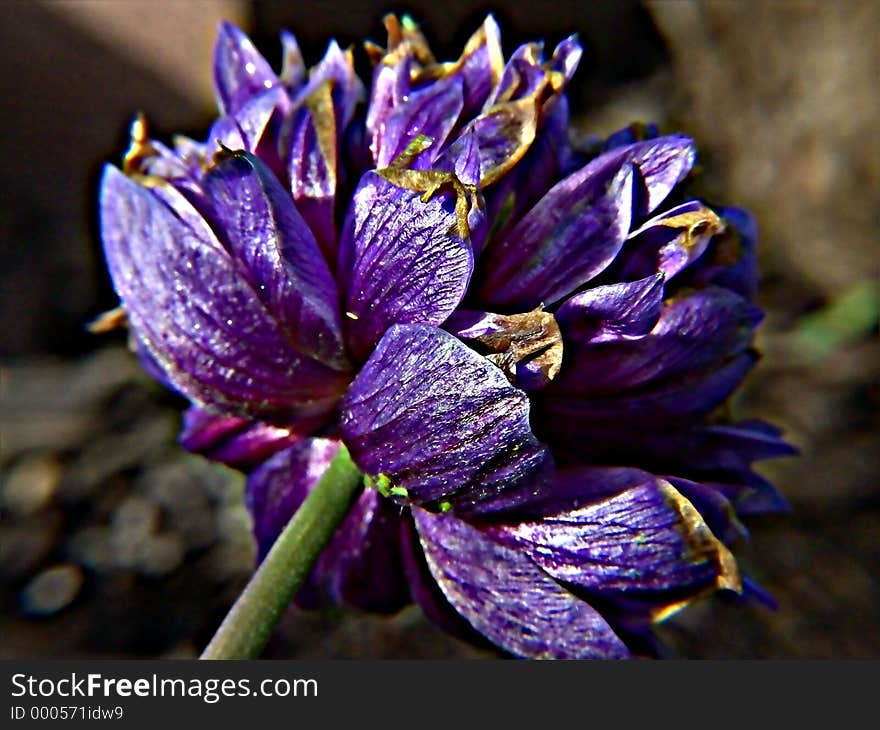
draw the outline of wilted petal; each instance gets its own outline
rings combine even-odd
[[[317,415],[333,406],[348,378],[294,349],[273,313],[267,309],[253,285],[201,216],[176,190],[164,184],[148,189],[124,177],[117,169],[107,166],[101,184],[101,222],[103,243],[113,281],[134,329],[175,388],[200,405],[213,406],[230,414],[282,422],[298,416]]]
[[[560,306],[555,315],[566,341],[575,346],[623,337],[632,337],[647,334],[656,324],[661,312],[664,290],[664,278],[661,273],[638,281],[593,287],[568,299]]]
[[[296,350],[340,369],[347,367],[342,342],[337,287],[312,234],[275,176],[255,157],[246,153],[229,153],[204,178],[205,193],[213,208],[214,219],[221,225],[230,254],[243,265],[245,275],[265,306],[277,319]]]
[[[293,114],[290,125],[288,173],[291,186],[291,193],[298,209],[315,235],[328,262],[334,266],[336,258],[336,240],[335,203],[338,181],[339,137],[337,127],[336,111],[332,102],[332,89],[328,83],[317,88]]]
[[[550,465],[549,452],[533,437],[529,425],[529,406],[526,394],[512,387],[499,369],[448,333],[429,326],[409,325],[389,328],[354,382],[341,405],[341,433],[357,466],[373,477],[381,476],[413,503],[445,501],[459,514],[494,510],[520,503],[540,486]]]
[[[537,132],[540,109],[537,101],[533,96],[497,105],[472,121],[462,129],[462,137],[471,134],[476,140],[479,151],[480,163],[480,185],[484,187],[494,184],[513,168],[524,156],[534,141]],[[462,140],[454,142],[449,148],[448,152],[453,158],[461,153]]]
[[[218,105],[223,115],[233,115],[255,96],[279,83],[278,77],[248,37],[239,28],[224,20],[220,25],[214,49],[214,81]]]
[[[499,81],[503,72],[504,64],[499,28],[494,18],[490,14],[479,29],[468,41],[460,58],[455,63],[429,65],[417,81],[422,81],[437,78],[449,78],[460,79],[462,83],[464,104],[462,112],[462,118],[470,118],[483,106],[493,88]]]
[[[531,560],[525,551],[502,545],[474,527],[450,515],[437,515],[415,508],[414,516],[429,568],[450,604],[480,632],[506,651],[522,657],[548,659],[625,659],[630,653],[599,613],[554,581]]]
[[[316,563],[300,597],[303,602],[341,602],[365,610],[396,610],[406,603],[409,595],[403,575],[399,544],[400,522],[399,510],[370,489],[358,497]],[[306,439],[271,458],[247,478],[246,503],[252,516],[259,557],[263,559],[279,535],[325,472],[339,448],[339,442],[327,439]]]
[[[447,193],[436,195],[426,202],[417,192],[397,187],[371,171],[363,179],[355,196],[340,244],[340,271],[346,286],[344,302],[348,323],[349,344],[356,356],[365,357],[390,325],[414,323],[440,325],[460,302],[468,285],[473,265],[473,256],[468,242],[460,236],[455,195]]]
[[[753,216],[743,209],[727,207],[717,211],[727,225],[725,230],[713,238],[708,248],[689,270],[681,283],[684,286],[692,285],[699,286],[714,285],[731,290],[751,301],[756,297],[758,285],[757,241],[758,237],[757,224]]]
[[[484,112],[496,104],[531,96],[539,92],[546,80],[555,94],[560,94],[577,69],[583,50],[576,36],[572,35],[558,44],[549,62],[543,61],[543,43],[530,43],[524,44],[515,50],[506,63],[500,79],[484,105]]]
[[[713,369],[701,370],[674,378],[606,395],[579,394],[574,392],[558,395],[553,391],[554,383],[542,392],[536,407],[535,419],[537,431],[555,446],[554,453],[595,463],[633,463],[633,459],[646,459],[650,455],[677,460],[690,460],[693,455],[687,450],[680,451],[673,447],[664,452],[662,447],[674,434],[695,424],[727,400],[755,363],[755,357],[748,352]]]
[[[524,156],[501,180],[486,191],[488,216],[494,222],[493,239],[504,240],[514,226],[528,210],[532,208],[550,188],[573,169],[574,156],[569,138],[569,114],[568,101],[563,95],[555,99],[551,109],[541,120],[539,129],[534,140]]]
[[[511,546],[518,546],[554,578],[595,593],[655,593],[671,591],[682,597],[715,587],[740,590],[740,582],[735,560],[726,547],[716,538],[694,506],[667,481],[642,472],[642,483],[617,494],[575,509],[516,524],[503,524],[490,529],[490,534]]]
[[[307,419],[282,427],[242,418],[220,415],[193,405],[184,412],[182,430],[178,438],[179,443],[190,452],[202,454],[210,459],[241,469],[248,469],[261,463],[276,453],[285,449],[314,432],[326,419]]]

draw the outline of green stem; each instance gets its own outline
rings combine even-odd
[[[285,528],[248,583],[200,658],[205,659],[256,659],[269,639],[293,597],[301,586],[320,553],[347,513],[362,484],[362,475],[352,461],[345,446],[341,446],[327,470]]]

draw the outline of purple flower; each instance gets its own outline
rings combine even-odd
[[[751,343],[762,313],[755,305],[755,225],[747,213],[683,198],[680,187],[696,158],[692,139],[636,126],[613,135],[595,157],[569,144],[565,90],[582,52],[575,38],[565,39],[547,59],[540,44],[522,45],[504,62],[497,25],[490,16],[454,62],[438,63],[412,22],[387,17],[388,49],[366,46],[375,66],[369,93],[354,73],[352,54],[332,43],[322,61],[307,72],[293,36],[283,35],[285,67],[278,76],[239,29],[223,24],[215,48],[215,78],[220,115],[204,143],[179,138],[172,149],[148,138],[142,121],[136,122],[123,170],[107,166],[101,185],[102,232],[107,261],[140,356],[151,373],[192,401],[181,438],[184,447],[248,471],[247,500],[262,557],[344,443],[368,486],[322,554],[297,602],[306,607],[334,601],[369,610],[395,611],[413,599],[441,626],[523,657],[620,658],[653,652],[652,623],[717,588],[749,596],[751,583],[741,578],[729,547],[747,535],[737,516],[785,508],[781,496],[750,468],[755,460],[792,453],[771,425],[725,419],[723,406],[757,359]]]

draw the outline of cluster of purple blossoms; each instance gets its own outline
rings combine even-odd
[[[785,501],[750,465],[757,460],[792,453],[774,427],[758,421],[731,422],[724,405],[757,360],[751,343],[762,313],[753,302],[756,286],[755,225],[747,213],[684,198],[679,188],[696,160],[693,140],[636,124],[586,148],[569,141],[569,112],[564,90],[583,52],[575,37],[562,41],[548,58],[540,44],[524,44],[504,61],[497,24],[489,17],[454,62],[438,62],[411,20],[387,17],[388,48],[366,44],[374,74],[368,90],[355,74],[352,54],[331,43],[322,61],[307,71],[293,35],[283,34],[284,67],[278,76],[241,30],[224,23],[216,43],[214,71],[220,114],[204,143],[177,137],[172,148],[148,138],[143,121],[136,120],[122,170],[107,166],[99,191],[102,234],[108,265],[139,355],[150,373],[191,401],[180,439],[184,447],[247,472],[246,498],[262,558],[343,444],[365,477],[363,490],[295,600],[304,607],[336,602],[366,610],[392,612],[415,600],[431,620],[462,637],[490,643],[515,656],[542,658],[622,658],[656,652],[653,624],[689,602],[719,589],[747,597],[763,592],[740,574],[729,546],[747,536],[739,516],[785,509]]]

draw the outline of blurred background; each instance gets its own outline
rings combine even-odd
[[[764,356],[734,404],[739,416],[768,418],[784,428],[803,456],[761,466],[793,505],[789,515],[749,521],[753,540],[740,551],[745,568],[776,596],[780,609],[744,608],[714,597],[670,619],[661,629],[675,658],[880,658],[880,379],[880,162],[877,60],[880,56],[880,3],[870,0],[840,2],[567,2],[560,0],[388,4],[371,0],[271,2],[264,0],[38,0],[6,3],[0,33],[0,333],[0,659],[197,657],[250,574],[254,552],[237,474],[181,452],[175,443],[181,404],[144,377],[119,335],[90,335],[84,327],[95,315],[117,304],[104,269],[96,226],[96,183],[101,164],[120,161],[131,119],[141,109],[160,140],[178,131],[203,138],[212,116],[211,49],[218,20],[228,18],[247,30],[270,61],[279,63],[278,29],[292,28],[313,64],[330,36],[347,45],[365,37],[384,44],[381,17],[387,10],[408,11],[420,22],[440,58],[453,58],[489,10],[502,26],[505,53],[524,40],[546,38],[551,45],[575,31],[587,50],[570,90],[578,130],[602,135],[638,119],[695,135],[700,148],[698,192],[714,203],[743,205],[756,213],[761,228],[762,304],[768,312],[757,343]],[[433,629],[414,608],[387,619],[336,610],[322,615],[291,610],[264,655],[272,657],[422,658],[487,657]]]

